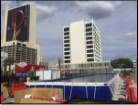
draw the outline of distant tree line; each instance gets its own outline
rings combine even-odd
[[[119,58],[117,59],[111,60],[111,64],[113,68],[133,68],[133,62],[128,58]]]

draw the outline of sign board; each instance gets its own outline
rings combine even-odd
[[[21,62],[17,65],[21,67],[24,67],[28,64],[25,62]]]
[[[8,13],[7,23],[6,38],[6,42],[16,40],[23,42],[28,42],[29,40],[29,30],[30,14],[30,5],[24,5],[26,6],[21,6],[17,8],[9,10]]]

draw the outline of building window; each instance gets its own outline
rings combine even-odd
[[[64,28],[64,31],[69,31],[69,28]]]
[[[92,41],[88,41],[87,44],[92,44],[93,42]]]
[[[66,35],[64,36],[69,35],[69,32],[63,34]]]
[[[25,43],[24,45],[23,43],[22,46],[26,47]]]
[[[90,33],[86,33],[86,36],[88,36],[92,35],[91,31]]]
[[[86,29],[86,33],[88,31],[92,31],[92,28],[88,28],[90,29]]]
[[[69,47],[70,45],[69,44],[65,44],[64,47]]]
[[[63,54],[68,55],[70,54],[70,52],[66,52]]]
[[[70,45],[69,44],[65,44],[64,47],[69,47]]]
[[[86,40],[88,40],[92,39],[92,37],[87,37]]]
[[[70,63],[70,60],[65,60],[65,63]]]
[[[92,59],[87,59],[88,62],[94,61],[93,57]]]
[[[70,48],[66,48],[63,50],[67,51],[71,49]]]
[[[93,52],[93,50],[87,50],[87,53],[89,53]]]
[[[70,59],[70,56],[66,56],[65,59]]]
[[[90,23],[86,24],[86,27],[93,26],[91,25],[93,24]]]
[[[67,37],[64,37],[64,39],[69,39],[69,36],[65,36]]]
[[[93,48],[93,46],[87,46],[87,48]]]
[[[21,45],[21,43],[17,43],[17,45]]]
[[[93,57],[93,54],[88,54],[87,57]]]
[[[64,43],[69,43],[69,40],[65,40]]]

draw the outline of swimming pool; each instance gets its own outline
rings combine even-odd
[[[106,73],[108,74],[102,73],[98,73],[100,74],[94,74],[77,77],[63,78],[52,80],[42,81],[38,81],[26,83],[28,89],[29,88],[48,88],[62,88],[63,90],[63,98],[67,100],[74,98],[85,99],[94,99],[108,101],[112,100],[113,95],[116,88],[116,86],[120,78],[118,74],[114,73]]]

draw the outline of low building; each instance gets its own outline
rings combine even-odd
[[[132,60],[133,64],[133,67],[136,71],[137,69],[137,60]]]
[[[42,61],[41,60],[40,65],[44,65],[48,66],[48,69],[51,70],[55,70],[59,69],[59,61],[61,65],[63,61],[59,60],[61,61],[57,60],[45,60],[47,61]]]
[[[96,62],[82,63],[68,64],[61,64],[61,68],[64,70],[97,70],[97,72],[100,70],[108,70],[106,69],[111,70],[112,70],[112,67],[110,61],[105,61],[101,62]]]

